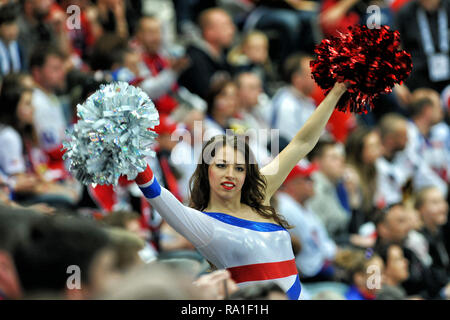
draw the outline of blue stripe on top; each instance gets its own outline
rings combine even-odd
[[[301,292],[301,286],[298,274],[294,283],[286,293],[286,294],[290,300],[298,300],[299,297]]]
[[[161,194],[161,188],[155,176],[152,184],[146,187],[140,187],[141,190],[145,197],[149,199],[155,198]]]
[[[224,213],[216,212],[207,212],[203,211],[203,213],[222,222],[232,225],[256,231],[265,232],[282,231],[286,231],[286,229],[279,225],[274,223],[263,222],[259,222],[248,220],[243,219],[229,215]]]

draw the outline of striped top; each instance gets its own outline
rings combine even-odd
[[[218,268],[229,270],[234,281],[240,286],[244,286],[258,283],[275,282],[285,291],[289,299],[296,300],[300,298],[301,286],[296,266],[289,233],[282,226],[273,223],[252,221],[239,218],[221,212],[202,212],[183,205],[167,190],[161,187],[153,175],[147,178],[148,182],[136,180],[141,190],[150,203],[167,222],[178,232],[191,241],[201,254]]]

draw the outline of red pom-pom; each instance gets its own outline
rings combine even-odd
[[[316,48],[317,59],[311,62],[312,75],[318,85],[328,93],[336,82],[345,82],[349,84],[347,92],[342,97],[335,108],[341,111],[349,111],[359,113],[365,113],[373,108],[373,101],[379,94],[392,92],[392,88],[396,83],[401,84],[409,75],[412,69],[412,62],[410,54],[403,50],[399,50],[400,40],[400,35],[398,31],[391,31],[388,26],[383,26],[379,29],[369,29],[366,25],[349,27],[349,32],[329,39],[324,39]]]

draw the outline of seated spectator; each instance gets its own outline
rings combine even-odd
[[[450,182],[450,150],[446,140],[448,137],[448,125],[442,122],[444,117],[444,109],[442,108],[439,94],[434,90],[426,88],[421,88],[415,90],[412,94],[412,102],[409,108],[411,120],[408,124],[408,143],[406,147],[407,151],[418,156],[445,182]],[[447,134],[441,135],[442,130],[447,131]]]
[[[135,234],[129,231],[125,230],[121,228],[111,227],[113,228],[107,228],[106,230],[111,240],[111,245],[116,255],[116,267],[119,272],[123,274],[130,272],[135,269],[142,265],[144,261],[143,261],[141,253],[145,247],[145,241]],[[153,254],[153,257],[148,260],[147,263],[156,259],[156,258]]]
[[[163,55],[161,51],[162,40],[161,25],[158,19],[153,16],[144,16],[139,21],[135,39],[132,45],[142,52],[141,61],[144,62],[140,64],[135,68],[131,69],[135,77],[133,84],[138,85],[145,91],[154,102],[160,114],[170,114],[177,107],[178,103],[172,95],[178,90],[177,79],[182,72],[189,66],[189,61],[187,57],[174,57],[168,58]]]
[[[29,210],[7,207],[0,203],[0,263],[2,267],[0,269],[0,301],[6,299],[22,299],[24,294],[23,288],[22,288],[17,270],[14,254],[17,246],[21,243],[27,240],[29,226],[34,220],[43,218],[41,215]]]
[[[403,201],[403,188],[411,179],[414,190],[418,190],[423,187],[433,185],[439,187],[444,194],[447,194],[447,184],[423,161],[421,161],[419,155],[414,153],[409,153],[405,150],[408,140],[407,128],[408,124],[405,118],[397,114],[388,114],[383,117],[378,125],[378,128],[381,138],[383,154],[376,162],[377,176],[377,189],[375,199],[376,203],[379,208]]]
[[[30,62],[30,71],[36,86],[33,93],[32,102],[34,109],[34,124],[40,147],[56,162],[62,158],[62,154],[61,149],[66,130],[68,126],[68,121],[65,117],[65,111],[60,100],[56,95],[57,91],[63,89],[65,85],[65,81],[66,71],[64,67],[64,58],[60,51],[50,46],[45,48],[37,48],[33,53]]]
[[[19,33],[17,22],[19,15],[19,9],[17,4],[10,3],[0,7],[0,75],[4,76],[10,73],[16,73],[25,70],[24,56],[20,45],[17,40]]]
[[[378,131],[364,127],[359,127],[350,134],[346,142],[346,152],[347,166],[344,175],[344,182],[349,195],[349,202],[352,212],[352,218],[350,224],[350,232],[355,233],[359,233],[360,229],[365,223],[369,221],[374,210],[375,206],[374,194],[377,189],[376,171],[375,162],[380,157],[382,152],[380,139]],[[371,247],[374,243],[373,242],[367,247]]]
[[[231,300],[286,300],[288,299],[284,291],[277,284],[273,283],[261,284],[257,284],[245,287],[240,289],[231,295],[228,299]]]
[[[228,54],[228,61],[230,65],[232,65],[237,73],[246,72],[251,72],[257,75],[261,80],[266,91],[268,88],[268,82],[275,80],[274,70],[269,56],[269,42],[267,36],[262,32],[254,30],[245,35],[242,40],[241,44],[232,49]]]
[[[366,251],[359,249],[346,249],[339,252],[336,257],[336,265],[346,271],[348,279],[347,280],[350,285],[350,287],[345,294],[346,300],[374,300],[378,291],[382,288],[382,281],[385,266],[382,259],[376,254],[372,253],[369,255]]]
[[[79,24],[72,28],[68,28],[67,32],[70,42],[71,51],[73,54],[72,58],[78,68],[84,68],[83,64],[88,57],[98,36],[98,35],[95,31],[95,23],[89,19],[89,1],[83,0],[62,0],[60,2],[61,10],[67,14],[74,13],[71,6],[76,5],[80,9],[79,16]],[[69,17],[65,16],[65,19],[70,19]]]
[[[441,297],[449,300],[450,286],[450,263],[449,254],[445,247],[445,240],[443,232],[443,226],[447,223],[448,215],[448,204],[441,191],[435,187],[428,187],[419,191],[416,197],[415,204],[415,208],[418,210],[423,221],[423,227],[421,231],[427,241],[428,251],[432,259],[432,263],[430,267],[433,271],[435,278],[440,279],[441,283],[446,286],[441,292]]]
[[[290,55],[299,50],[311,53],[312,55],[314,49],[314,45],[320,41],[320,31],[317,24],[319,6],[315,1],[291,0],[286,1],[268,0],[252,0],[256,7],[249,15],[244,26],[245,32],[256,28],[265,31],[275,31],[279,45],[273,50],[272,57],[277,63],[283,61]]]
[[[265,130],[267,134],[266,138],[268,138],[270,126],[269,122],[271,103],[270,99],[263,91],[261,78],[255,72],[242,72],[236,78],[236,82],[238,89],[238,114],[247,128],[252,128],[256,130]]]
[[[102,27],[105,32],[112,32],[123,38],[127,38],[129,35],[134,33],[137,21],[141,15],[141,3],[139,2],[124,0],[98,0],[96,4],[96,8],[98,12],[98,18]]]
[[[230,121],[236,113],[238,101],[237,96],[237,86],[232,80],[224,79],[211,84],[211,89],[207,96],[206,101],[208,105],[204,122],[203,141],[208,141],[212,136],[225,134],[227,129],[231,129],[231,125]]]
[[[43,295],[50,295],[70,299],[86,299],[105,290],[118,278],[114,268],[115,257],[106,233],[92,222],[84,219],[72,217],[57,216],[33,219],[20,229],[14,229],[17,224],[17,216],[13,219],[0,219],[2,230],[16,230],[20,235],[10,250],[21,287],[23,297],[38,298]]]
[[[330,237],[339,245],[349,243],[349,235],[348,231],[351,214],[346,191],[342,181],[345,165],[345,156],[341,147],[337,143],[330,141],[319,141],[318,143],[308,156],[309,161],[318,166],[319,170],[313,174],[314,188],[315,192],[313,197],[309,200],[312,210],[317,214],[324,224]]]
[[[95,299],[104,300],[189,300],[212,299],[204,290],[201,290],[193,285],[191,277],[183,273],[179,273],[175,268],[170,268],[165,264],[157,262],[153,262],[125,275],[122,279],[113,285],[110,290],[96,296]],[[224,283],[221,280],[220,284]]]
[[[338,32],[345,32],[348,30],[347,28],[360,22],[361,15],[356,9],[356,5],[363,1],[357,0],[328,0],[323,2],[320,12],[319,19],[320,26],[323,33],[325,37],[336,36]]]
[[[199,17],[199,24],[201,31],[201,39],[194,41],[187,47],[186,51],[191,63],[190,67],[183,72],[178,82],[190,91],[200,96],[201,98],[206,99],[211,83],[215,82],[215,78],[221,78],[227,74],[229,75],[233,73],[231,68],[226,61],[226,58],[224,50],[230,47],[234,38],[235,32],[235,27],[231,18],[225,10],[218,8],[211,8],[202,12]]]
[[[383,285],[381,290],[377,293],[376,298],[378,300],[403,300],[407,298],[406,291],[401,287],[401,283],[409,278],[408,261],[404,256],[401,246],[394,244],[388,244],[377,248],[377,253],[383,260],[385,267],[384,272]]]
[[[73,205],[78,201],[79,195],[78,185],[74,180],[67,177],[64,170],[51,170],[45,162],[37,161],[42,152],[36,147],[36,143],[33,121],[34,112],[32,102],[32,89],[21,88],[17,82],[15,88],[7,79],[0,95],[0,139],[0,170],[5,177],[6,182],[13,192],[12,198],[21,203],[29,203],[46,202],[54,205],[67,206]],[[55,180],[65,178],[67,182],[59,183]]]
[[[404,254],[408,261],[409,265],[409,278],[401,284],[409,296],[419,296],[426,299],[432,299],[439,298],[440,293],[446,285],[436,278],[431,268],[423,264],[421,260],[416,253],[405,246],[405,242],[412,226],[408,217],[408,213],[402,204],[395,204],[379,212],[375,215],[374,222],[376,226],[378,238],[375,246],[375,250],[381,246],[389,244],[396,244],[402,247]]]
[[[311,75],[311,70],[309,64],[312,57],[307,55],[299,54],[288,57],[284,65],[284,81],[288,84],[279,89],[272,100],[272,113],[270,122],[272,129],[279,129],[280,139],[280,149],[283,149],[292,139],[298,131],[304,124],[314,111],[316,106],[310,95],[315,87],[315,83]]]
[[[447,0],[436,0],[432,1],[424,0],[413,0],[403,6],[396,14],[395,28],[400,32],[401,40],[403,49],[411,54],[413,67],[411,74],[405,82],[411,91],[413,91],[418,88],[431,88],[441,93],[444,88],[448,83],[450,76],[449,50],[450,42],[445,22],[450,16],[450,7]]]
[[[311,175],[316,169],[313,165],[305,163],[299,163],[290,173],[285,180],[281,192],[278,193],[278,210],[294,228],[288,231],[300,240],[301,246],[301,250],[296,256],[296,263],[300,273],[302,281],[311,280],[309,281],[331,280],[334,272],[331,266],[337,250],[337,246],[329,236],[323,223],[306,201],[314,195],[314,186]]]
[[[177,134],[176,138],[182,138],[171,151],[171,163],[181,175],[178,180],[180,193],[183,199],[189,199],[189,181],[195,170],[200,157],[201,147],[203,144],[203,134],[202,130],[205,117],[204,111],[196,110],[192,110],[185,116],[177,130],[174,134]]]

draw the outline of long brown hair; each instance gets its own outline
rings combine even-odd
[[[374,208],[373,202],[373,198],[376,188],[376,169],[375,164],[365,164],[362,157],[365,143],[365,138],[370,134],[374,132],[373,129],[365,127],[360,127],[353,131],[349,136],[346,142],[346,150],[347,162],[355,169],[359,176],[361,183],[360,185],[363,198],[362,209],[367,215],[371,214]]]
[[[210,188],[208,170],[211,161],[207,161],[214,157],[219,148],[229,146],[242,153],[245,158],[246,175],[244,184],[241,191],[241,202],[251,207],[261,216],[267,219],[272,219],[285,228],[291,228],[286,220],[276,212],[274,208],[263,204],[265,197],[266,181],[264,176],[260,172],[254,156],[245,140],[245,136],[229,135],[218,135],[211,138],[203,147],[200,162],[189,182],[190,188],[190,206],[198,210],[202,211],[208,206],[210,199]]]

